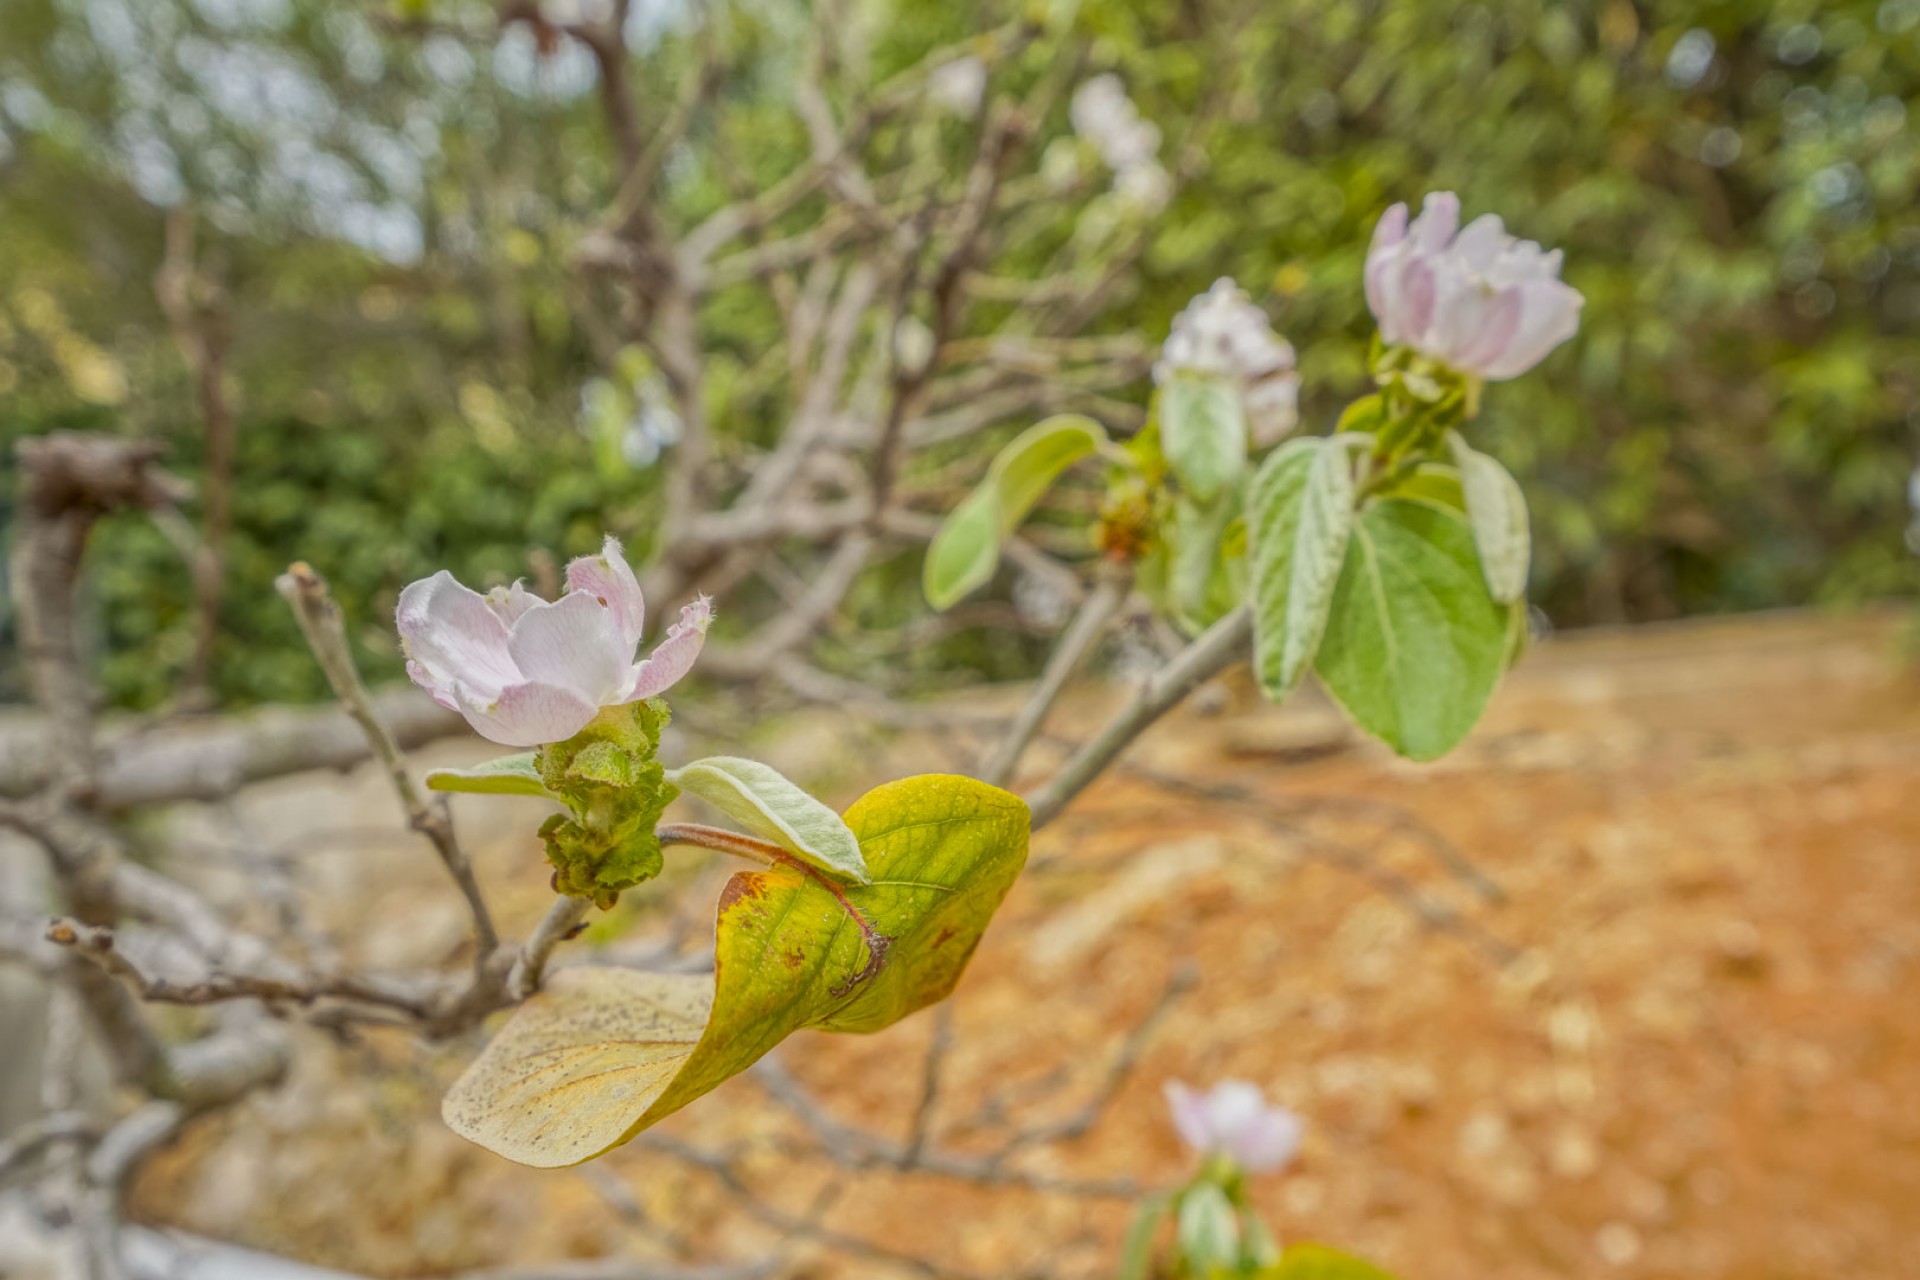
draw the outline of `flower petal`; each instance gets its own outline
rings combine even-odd
[[[1229,1142],[1229,1153],[1242,1168],[1251,1173],[1270,1172],[1287,1164],[1297,1152],[1304,1126],[1299,1117],[1289,1110],[1279,1107],[1265,1107],[1260,1114],[1238,1131]]]
[[[1439,253],[1447,248],[1459,225],[1459,199],[1453,192],[1437,192],[1426,195],[1421,214],[1410,224],[1408,237],[1414,250],[1419,253]]]
[[[509,652],[507,626],[482,596],[459,583],[445,570],[413,583],[402,591],[396,611],[396,625],[409,661],[409,674],[424,687],[449,696],[456,682],[479,692],[479,696],[490,698],[522,677]]]
[[[711,601],[705,596],[683,607],[679,621],[673,624],[649,657],[633,666],[631,681],[621,701],[637,701],[660,694],[677,682],[691,670],[704,644],[704,639],[712,619]]]
[[[1516,288],[1501,290],[1488,302],[1479,315],[1473,335],[1454,355],[1457,367],[1477,372],[1481,371],[1502,355],[1515,337],[1521,321],[1524,303],[1523,290]]]
[[[1580,293],[1556,279],[1545,279],[1520,287],[1523,298],[1521,314],[1515,334],[1500,355],[1484,368],[1482,376],[1494,380],[1512,378],[1530,369],[1577,331],[1584,300]]]
[[[1263,1095],[1259,1087],[1247,1081],[1229,1080],[1218,1083],[1208,1094],[1205,1099],[1215,1150],[1230,1150],[1238,1135],[1250,1125],[1256,1122],[1266,1109]]]
[[[1514,241],[1505,231],[1502,219],[1496,214],[1489,213],[1480,216],[1466,226],[1453,241],[1451,253],[1475,274],[1484,276],[1502,254]]]
[[[1395,266],[1404,255],[1396,251],[1406,237],[1408,210],[1404,203],[1398,203],[1388,209],[1378,221],[1367,256],[1364,273],[1365,294],[1370,308],[1383,331],[1383,336],[1393,304],[1394,295],[1391,285]]]
[[[1189,1147],[1204,1155],[1212,1150],[1212,1132],[1203,1095],[1179,1081],[1166,1081],[1163,1088],[1177,1131]]]
[[[1434,312],[1437,288],[1434,269],[1426,259],[1412,256],[1399,271],[1396,284],[1395,335],[1387,340],[1410,343],[1424,350]]]
[[[602,551],[598,556],[576,558],[567,566],[566,579],[570,590],[590,595],[612,612],[628,645],[625,661],[630,661],[644,633],[645,611],[644,599],[636,575],[625,558],[619,540],[610,535],[605,538]]]
[[[477,732],[495,743],[517,747],[534,747],[564,741],[582,730],[597,715],[598,707],[582,698],[576,690],[540,682],[524,682],[510,686],[491,699],[476,698],[464,687],[455,688],[461,712]]]
[[[596,706],[617,703],[633,652],[611,610],[602,606],[594,596],[574,591],[555,603],[538,605],[526,612],[514,626],[509,637],[509,649],[525,679],[569,689]]]
[[[501,618],[509,628],[528,610],[537,605],[546,602],[539,596],[526,590],[522,582],[517,580],[509,586],[493,588],[485,597],[486,602]]]

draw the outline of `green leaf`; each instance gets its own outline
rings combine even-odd
[[[1391,498],[1368,506],[1353,529],[1353,544],[1337,582],[1326,630],[1316,658],[1316,672],[1356,722],[1402,755],[1419,761],[1438,758],[1465,737],[1481,714],[1502,669],[1508,634],[1508,610],[1486,594],[1467,521],[1449,510],[1422,502]]]
[[[1181,1197],[1176,1220],[1176,1246],[1187,1273],[1206,1277],[1217,1269],[1237,1268],[1240,1250],[1238,1218],[1232,1202],[1221,1187],[1212,1182],[1203,1181],[1191,1186]]]
[[[998,563],[1000,537],[996,498],[989,486],[974,490],[953,509],[931,540],[923,567],[923,588],[926,598],[936,610],[945,610],[991,579]]]
[[[1175,377],[1160,391],[1160,426],[1163,452],[1182,486],[1197,500],[1205,504],[1233,483],[1245,470],[1247,462],[1247,427],[1240,389],[1225,379],[1184,375]]]
[[[1452,467],[1436,462],[1424,462],[1380,496],[1402,498],[1439,506],[1464,515],[1466,511],[1466,502],[1458,472]]]
[[[562,799],[547,788],[535,763],[535,752],[526,752],[497,758],[468,769],[439,769],[428,772],[425,780],[427,788],[438,791],[483,794],[512,794],[536,796],[556,800]]]
[[[445,1096],[442,1116],[456,1132],[509,1159],[543,1168],[576,1164],[619,1145],[751,1065],[795,1029],[874,1032],[949,994],[1026,858],[1030,815],[1019,797],[969,778],[930,774],[886,784],[857,801],[845,814],[873,877],[871,884],[841,887],[809,867],[787,864],[735,874],[722,892],[717,913],[714,975],[675,975],[606,968],[564,969],[519,1010]]]
[[[1200,504],[1183,492],[1174,501],[1171,519],[1164,535],[1168,544],[1167,583],[1172,609],[1181,623],[1197,630],[1233,607],[1233,600],[1219,601],[1219,581],[1226,557],[1223,541],[1240,508],[1235,494],[1225,493],[1210,503]]]
[[[1371,1264],[1323,1245],[1308,1243],[1287,1245],[1276,1265],[1261,1272],[1261,1280],[1395,1280],[1389,1273]]]
[[[1284,686],[1297,681],[1310,664],[1324,632],[1334,587],[1346,555],[1353,522],[1354,486],[1349,449],[1361,437],[1335,436],[1328,440],[1316,458],[1302,498],[1300,518],[1291,559],[1279,677]]]
[[[1349,404],[1342,413],[1335,426],[1335,433],[1369,433],[1377,430],[1387,422],[1386,404],[1383,397],[1377,393],[1357,399]]]
[[[1350,534],[1354,494],[1349,451],[1365,437],[1292,440],[1269,455],[1256,475],[1250,495],[1249,537],[1256,630],[1256,672],[1266,694],[1276,702],[1286,697],[1310,665],[1321,638]]]
[[[837,875],[867,884],[869,877],[858,840],[839,815],[768,765],[749,759],[722,756],[706,758],[667,773],[668,779],[684,791],[700,797],[751,831]]]
[[[1109,441],[1102,425],[1084,415],[1064,414],[1048,418],[1023,432],[999,452],[990,470],[989,479],[996,494],[1000,537],[1005,538],[1017,529],[1038,501],[1068,467],[1094,453]]]
[[[1494,600],[1504,604],[1518,601],[1525,595],[1530,558],[1530,532],[1525,496],[1518,482],[1497,460],[1472,448],[1457,432],[1449,431],[1446,439],[1459,473],[1469,520],[1487,587]]]
[[[1130,1224],[1123,1243],[1118,1280],[1148,1280],[1155,1236],[1168,1215],[1171,1207],[1171,1197],[1166,1194],[1157,1194],[1143,1199]]]
[[[1065,414],[1046,419],[1017,436],[995,458],[984,481],[952,510],[932,539],[923,568],[923,590],[932,607],[943,611],[991,579],[998,563],[1000,544],[1016,529],[1063,471],[1106,444],[1109,438],[1098,423],[1081,415]]]

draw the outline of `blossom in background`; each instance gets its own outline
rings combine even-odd
[[[1300,1117],[1286,1108],[1267,1104],[1259,1087],[1246,1081],[1227,1080],[1202,1093],[1174,1080],[1163,1087],[1178,1131],[1187,1144],[1204,1157],[1224,1156],[1248,1173],[1265,1173],[1285,1166],[1297,1151],[1304,1127]]]
[[[1459,199],[1452,193],[1429,194],[1419,215],[1409,223],[1406,204],[1394,204],[1378,222],[1365,266],[1365,292],[1385,343],[1402,344],[1455,369],[1491,380],[1509,379],[1527,371],[1577,330],[1583,297],[1559,279],[1562,254],[1508,235],[1499,216],[1488,214],[1459,229]]]
[[[1069,105],[1070,122],[1076,134],[1085,139],[1115,175],[1115,191],[1124,199],[1149,213],[1160,211],[1172,196],[1172,180],[1157,159],[1162,135],[1156,125],[1140,116],[1117,75],[1106,72],[1079,85]]]
[[[1233,280],[1222,277],[1206,292],[1199,295],[1176,317],[1152,376],[1161,387],[1178,374],[1228,378],[1239,384],[1254,445],[1261,448],[1282,439],[1297,423],[1298,378],[1293,347],[1273,331],[1267,316]]]
[[[927,84],[928,98],[936,105],[953,115],[966,116],[976,114],[981,104],[987,83],[987,70],[982,58],[970,55],[947,62],[930,73]]]
[[[609,535],[599,555],[579,558],[567,565],[567,593],[550,603],[517,584],[482,595],[464,586],[445,570],[409,585],[400,596],[396,617],[410,677],[443,705],[462,714],[480,735],[507,746],[529,747],[562,741],[581,731],[602,707],[642,700],[664,692],[690,670],[703,644],[713,611],[705,597],[687,606],[649,657],[634,661],[646,616],[640,586],[616,539]]]

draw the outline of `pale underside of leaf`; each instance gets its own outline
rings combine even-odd
[[[1162,391],[1160,419],[1163,451],[1172,470],[1184,486],[1202,504],[1211,500],[1243,473],[1247,456],[1247,429],[1240,389],[1225,379],[1196,376],[1176,376]]]
[[[1267,696],[1278,701],[1291,691],[1292,683],[1281,678],[1295,541],[1301,512],[1301,498],[1323,439],[1303,438],[1287,442],[1268,455],[1253,479],[1248,498],[1248,550],[1252,604],[1255,612],[1255,671]]]
[[[669,772],[670,781],[716,807],[752,832],[835,874],[864,883],[870,878],[857,838],[839,815],[772,768],[755,760],[732,757],[710,757]]]
[[[527,1002],[513,1017],[512,1034],[496,1037],[446,1094],[441,1111],[445,1122],[457,1133],[521,1164],[556,1168],[586,1160],[617,1142],[638,1113],[658,1098],[691,1055],[708,1022],[714,993],[713,976],[654,973],[614,968],[582,967],[554,973],[538,999]]]
[[[1497,460],[1472,448],[1457,432],[1449,432],[1448,442],[1458,469],[1474,539],[1487,587],[1494,601],[1509,605],[1525,594],[1530,561],[1530,529],[1525,496],[1517,481]]]
[[[1279,675],[1283,687],[1291,687],[1304,673],[1322,639],[1335,586],[1345,557],[1352,528],[1354,491],[1350,457],[1350,438],[1337,436],[1327,441],[1316,457],[1301,501],[1301,511],[1292,560]]]

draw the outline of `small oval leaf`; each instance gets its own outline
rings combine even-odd
[[[974,490],[953,509],[930,542],[923,568],[923,588],[926,599],[937,610],[945,610],[991,579],[998,564],[1000,537],[996,498],[989,486]]]
[[[1051,417],[1025,430],[1000,451],[991,467],[990,478],[996,495],[1001,538],[1009,536],[1018,528],[1037,502],[1067,468],[1095,452],[1109,441],[1101,425],[1085,415],[1064,414]]]
[[[1495,601],[1509,605],[1525,595],[1530,561],[1530,531],[1525,495],[1515,478],[1495,459],[1472,448],[1457,432],[1448,432],[1448,444],[1459,473],[1469,519],[1487,588]]]
[[[991,579],[998,564],[1000,544],[1016,530],[1042,496],[1067,468],[1108,444],[1108,435],[1097,422],[1082,415],[1064,414],[1045,419],[1014,438],[996,456],[984,481],[952,510],[931,541],[923,569],[923,590],[932,607],[942,611]]]
[[[1174,376],[1160,392],[1159,417],[1162,449],[1170,467],[1185,489],[1203,504],[1211,500],[1241,476],[1247,465],[1247,426],[1242,396],[1238,388],[1226,379],[1187,375]]]
[[[865,884],[870,879],[858,841],[841,816],[771,767],[755,760],[722,756],[703,759],[667,773],[669,781],[714,806],[752,832],[837,875]]]
[[[1208,1276],[1230,1272],[1238,1267],[1241,1246],[1238,1219],[1232,1203],[1218,1184],[1201,1180],[1188,1189],[1181,1198],[1176,1217],[1176,1244],[1185,1275]]]
[[[425,781],[428,788],[437,791],[482,794],[514,794],[536,796],[556,800],[562,799],[547,788],[536,766],[533,751],[498,758],[466,769],[437,769],[427,773]]]

